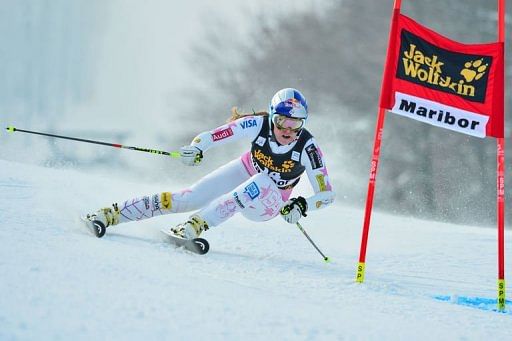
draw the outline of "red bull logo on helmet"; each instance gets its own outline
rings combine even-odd
[[[301,106],[301,105],[300,101],[294,98],[289,98],[291,99],[287,99],[284,103],[286,104],[284,105],[288,105],[294,108],[300,108]]]
[[[294,114],[295,112],[300,113],[304,111],[304,107],[301,102],[297,99],[293,98],[290,98],[278,104],[276,108],[276,112],[280,114]]]

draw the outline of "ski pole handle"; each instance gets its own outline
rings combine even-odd
[[[165,151],[130,146],[126,146],[121,144],[104,142],[73,137],[52,134],[40,132],[25,130],[16,128],[12,126],[10,126],[5,129],[11,133],[16,132],[20,132],[32,134],[49,137],[56,138],[71,140],[75,141],[95,144],[102,145],[131,150],[169,156],[173,158],[180,158],[180,151],[173,151],[169,152]]]

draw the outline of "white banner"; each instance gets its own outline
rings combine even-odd
[[[486,137],[486,126],[490,117],[488,116],[471,112],[418,97],[398,92],[395,92],[395,103],[391,111],[396,114],[407,117],[436,126],[466,134],[482,138]]]

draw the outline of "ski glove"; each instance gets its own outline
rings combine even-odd
[[[298,196],[300,197],[289,199],[281,209],[280,212],[284,220],[291,224],[296,224],[302,216],[307,216],[306,212],[307,210],[307,203],[304,197]]]
[[[199,165],[203,158],[203,151],[198,148],[194,146],[183,146],[180,150],[180,158],[183,164],[187,165],[188,166],[195,166]]]

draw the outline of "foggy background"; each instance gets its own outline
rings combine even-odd
[[[381,80],[393,0],[281,1],[260,0],[247,3],[234,0],[191,0],[186,2],[161,0],[0,0],[0,28],[2,35],[0,50],[0,158],[55,167],[70,168],[142,182],[165,183],[177,180],[185,187],[211,170],[238,156],[249,147],[249,141],[206,152],[202,167],[186,167],[176,160],[150,154],[16,133],[8,135],[4,128],[8,126],[141,147],[171,151],[189,143],[196,134],[224,124],[233,105],[246,112],[266,110],[271,96],[282,87],[295,87],[302,91],[310,104],[309,128],[324,151],[339,202],[361,208],[365,201]],[[377,183],[375,207],[385,211],[453,222],[493,226],[496,218],[496,140],[491,138],[483,140],[438,128],[392,114],[387,114]],[[423,1],[403,0],[401,12],[454,40],[470,43],[495,41],[497,37],[497,1],[481,0]],[[510,3],[507,9],[506,94],[511,90],[510,36]],[[510,184],[510,152],[507,152],[506,183]],[[507,190],[507,218],[510,218],[510,190]],[[510,125],[507,117],[506,137],[509,142]],[[505,112],[512,106],[507,95]]]

